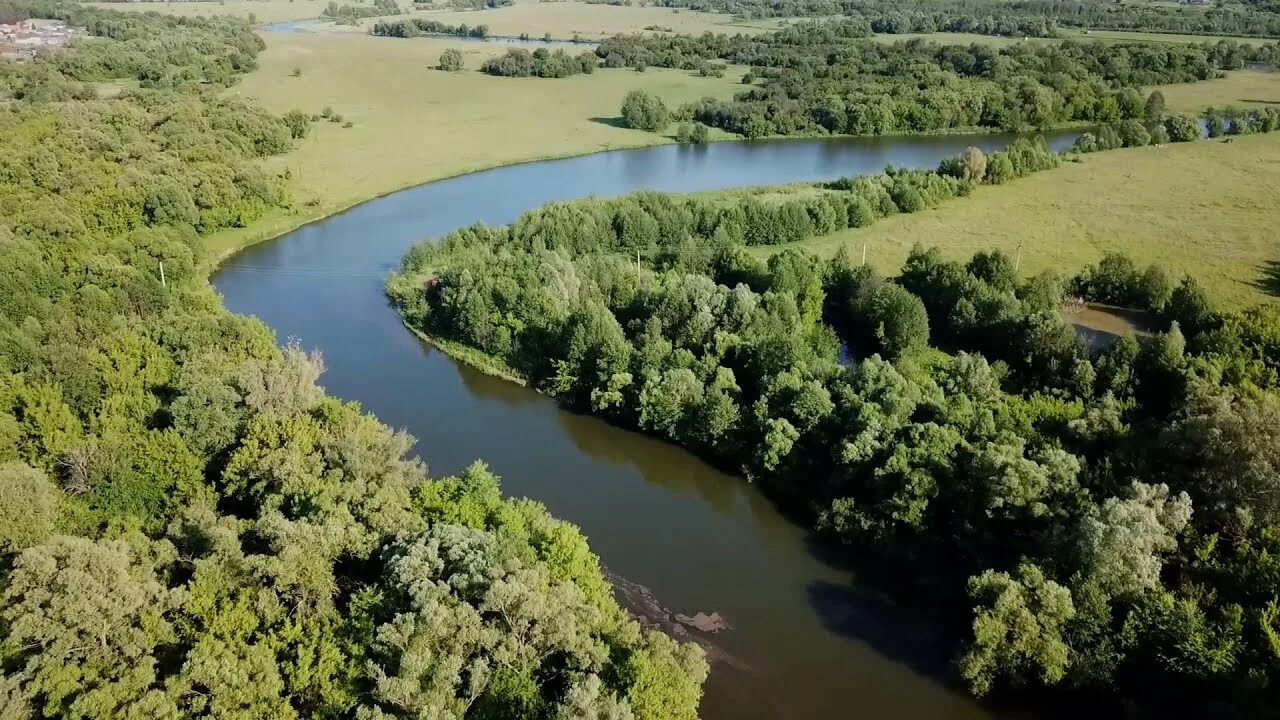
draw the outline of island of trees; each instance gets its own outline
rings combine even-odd
[[[114,13],[58,4],[7,6],[25,16],[57,17],[88,29],[96,38],[31,62],[0,64],[0,87],[10,99],[0,105],[0,672],[0,714],[7,718],[579,718],[694,719],[707,667],[700,649],[641,628],[617,605],[582,534],[534,502],[503,499],[496,478],[479,463],[456,477],[431,479],[409,454],[413,440],[323,392],[316,383],[323,362],[293,346],[281,350],[261,322],[226,312],[204,277],[203,236],[291,206],[282,178],[262,171],[258,159],[285,152],[311,121],[303,111],[278,119],[224,92],[254,66],[262,43],[244,21]],[[98,82],[131,79],[138,89],[99,98]]]
[[[472,226],[413,248],[387,290],[408,323],[426,335],[460,343],[569,406],[678,443],[765,486],[782,500],[808,507],[816,530],[848,551],[865,575],[906,597],[928,597],[942,609],[966,608],[954,621],[966,631],[954,650],[956,674],[973,694],[1052,691],[1152,714],[1231,712],[1258,717],[1276,702],[1277,556],[1280,533],[1280,311],[1273,303],[1240,311],[1214,307],[1195,281],[1113,254],[1072,274],[1019,275],[1014,257],[983,251],[960,263],[918,246],[895,277],[880,277],[843,252],[825,260],[791,248],[760,260],[746,246],[788,243],[899,212],[913,212],[987,183],[1051,168],[1060,159],[1032,141],[988,157],[973,149],[935,171],[894,171],[781,193],[740,193],[708,199],[649,193],[549,205],[503,227]],[[1102,302],[1144,311],[1153,325],[1149,336],[1120,338],[1100,349],[1087,346],[1060,313],[1066,302]],[[1082,139],[1081,151],[1124,144],[1116,129]]]

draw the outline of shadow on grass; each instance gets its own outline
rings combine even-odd
[[[1280,297],[1280,260],[1267,260],[1262,265],[1262,277],[1254,283],[1255,287],[1274,297]]]
[[[1272,105],[1280,105],[1280,100],[1249,99],[1241,99],[1237,102],[1248,103],[1252,103]]]
[[[613,127],[626,129],[627,127],[624,120],[621,116],[615,117],[592,117],[588,119],[593,122]]]

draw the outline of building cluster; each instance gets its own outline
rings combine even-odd
[[[61,21],[53,20],[18,20],[10,22],[0,23],[0,58],[13,59],[24,59],[32,57],[42,48],[62,46],[77,32]]]

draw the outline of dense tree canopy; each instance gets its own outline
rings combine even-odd
[[[965,194],[975,181],[996,183],[1053,166],[1059,159],[1034,142],[1021,142],[997,154],[964,153],[933,172],[899,171],[816,186],[685,197],[649,193],[549,205],[504,228],[476,226],[412,248],[387,292],[413,326],[486,352],[567,405],[686,446],[812,508],[818,530],[849,548],[868,576],[950,607],[970,607],[967,638],[956,650],[956,674],[976,695],[1050,686],[1146,712],[1204,713],[1227,706],[1246,716],[1274,706],[1277,577],[1270,567],[1279,545],[1280,319],[1274,304],[1238,313],[1215,310],[1190,278],[1173,283],[1161,269],[1112,254],[1073,277],[1018,275],[1012,257],[990,251],[960,263],[918,247],[895,278],[879,277],[842,253],[826,261],[789,248],[760,261],[743,246],[784,243]],[[1060,315],[1068,295],[1147,311],[1155,326],[1151,336],[1091,350]],[[1146,99],[1128,99],[1141,113]]]
[[[308,128],[306,115],[274,116],[220,91],[253,64],[260,43],[244,22],[59,8],[27,8],[35,15],[63,14],[101,37],[32,62],[0,66],[15,98],[0,106],[0,672],[0,714],[7,718],[361,718],[598,717],[693,720],[707,669],[701,650],[640,627],[618,607],[583,536],[534,502],[504,500],[495,477],[479,464],[456,478],[431,478],[409,453],[413,441],[317,387],[322,361],[293,346],[281,350],[261,322],[227,313],[203,278],[203,235],[291,207],[284,180],[261,169],[258,159],[284,151]],[[142,87],[99,100],[95,81],[136,78]]]
[[[916,40],[887,44],[864,40],[865,28],[848,20],[799,23],[766,35],[618,36],[604,40],[595,51],[607,66],[654,66],[697,69],[712,59],[752,66],[755,83],[732,100],[705,99],[679,109],[678,119],[690,119],[748,137],[817,133],[873,135],[979,128],[1022,130],[1045,128],[1074,120],[1109,125],[1126,119],[1145,120],[1150,112],[1140,89],[1146,86],[1211,79],[1221,70],[1242,68],[1248,60],[1274,63],[1280,56],[1279,45],[1258,49],[1226,41],[1200,45],[1082,42],[1039,44],[1021,43],[1006,47],[944,45]]]

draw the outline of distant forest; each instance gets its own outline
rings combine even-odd
[[[706,99],[675,111],[675,119],[690,120],[748,137],[821,133],[877,135],[978,128],[1026,131],[1072,122],[1111,123],[1143,116],[1139,91],[1145,86],[1206,80],[1253,62],[1274,66],[1280,59],[1280,43],[1255,48],[1227,41],[1198,44],[1171,44],[1072,42],[1016,45],[999,49],[978,44],[950,45],[915,40],[889,44],[856,41],[868,31],[856,20],[798,24],[774,33],[750,37],[706,34],[699,37],[616,36],[601,42],[596,51],[608,68],[657,66],[696,70],[715,60],[753,67],[744,81],[752,85],[731,100]]]
[[[878,33],[888,34],[950,32],[1020,37],[1055,37],[1062,28],[1184,34],[1240,36],[1271,38],[1280,37],[1280,6],[1273,0],[1259,0],[1231,7],[1169,6],[1153,3],[1117,3],[1088,0],[917,0],[907,3],[890,0],[657,0],[656,4],[668,7],[726,13],[749,19],[769,18],[845,16],[863,21]],[[627,0],[585,0],[592,3],[621,4]]]

